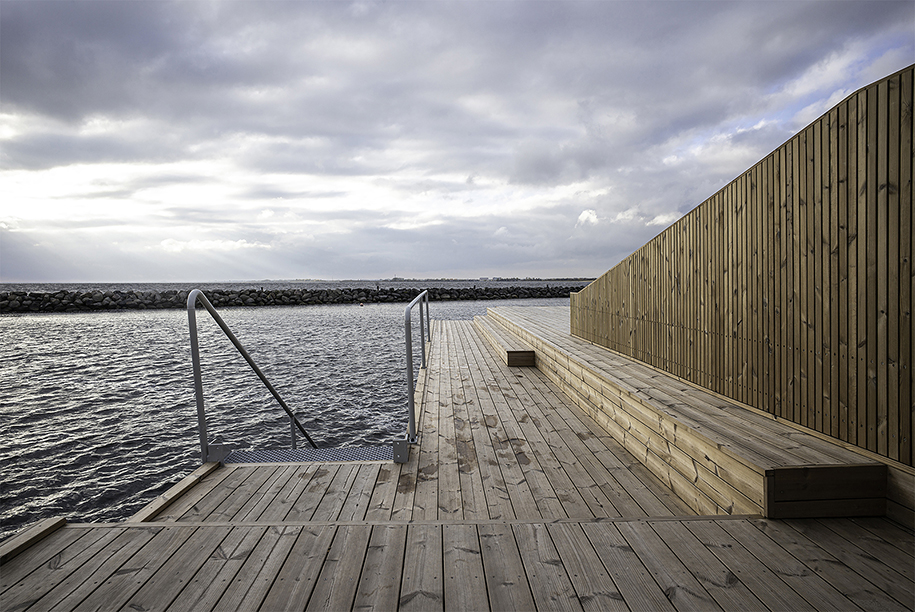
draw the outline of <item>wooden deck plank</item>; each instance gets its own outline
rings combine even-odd
[[[519,404],[518,394],[501,365],[490,355],[482,356],[481,367],[487,369],[493,385],[501,391],[495,395],[497,412],[505,435],[502,439],[494,439],[492,444],[511,451],[515,463],[520,465],[524,480],[530,488],[531,494],[536,505],[536,516],[567,516],[565,505],[550,480],[547,471],[554,475],[558,463],[544,451],[542,444],[536,444],[541,453],[535,453],[520,422],[526,411]],[[533,508],[527,508],[520,514],[516,505],[516,512],[521,516],[530,516],[535,514]],[[547,466],[542,465],[544,461],[549,462]],[[509,454],[508,461],[512,460]]]
[[[462,344],[456,355],[457,359],[452,366],[463,389],[463,402],[455,407],[454,418],[455,443],[457,451],[464,518],[491,518],[490,503],[486,494],[486,482],[492,481],[492,475],[487,466],[482,465],[475,441],[475,430],[479,432],[482,419],[479,401],[479,391],[476,387],[468,363],[467,350]],[[498,504],[500,500],[509,500],[502,482],[502,492],[497,489],[492,491],[492,504]],[[490,441],[487,437],[480,447],[485,455],[485,449],[490,448]],[[496,509],[496,514],[503,515],[502,510]]]
[[[284,520],[288,522],[308,521],[312,519],[319,505],[323,500],[339,470],[344,467],[339,464],[319,464],[304,488],[296,499],[290,505]]]
[[[232,529],[228,527],[212,527],[210,528],[198,528],[188,539],[150,578],[125,604],[127,608],[134,610],[166,609],[179,595],[181,591],[195,576],[197,572],[215,551]]]
[[[135,554],[112,573],[73,609],[83,610],[117,609],[125,605],[128,600],[188,539],[196,529],[191,527],[165,526],[142,547],[143,554]]]
[[[230,476],[234,473],[235,469],[222,466],[203,478],[200,482],[178,499],[174,500],[167,508],[152,519],[158,522],[173,522],[178,520],[187,513],[199,502],[210,495],[214,491]]]
[[[286,466],[279,466],[267,480],[263,488],[256,495],[251,495],[249,499],[238,511],[235,516],[237,521],[245,521],[256,520],[265,510],[273,504],[277,496],[281,494],[285,485],[289,482],[296,468],[293,464]]]
[[[856,517],[850,519],[856,526],[863,527],[866,531],[857,537],[868,539],[874,535],[897,548],[912,558],[915,558],[915,534],[890,520],[882,517]]]
[[[407,464],[401,464],[397,473],[398,475],[395,490],[395,496],[392,504],[391,513],[392,520],[410,520],[415,506],[415,495],[419,477],[418,469],[420,452],[418,448],[410,451],[411,459]]]
[[[348,610],[352,608],[371,533],[371,526],[339,526],[306,610]]]
[[[15,559],[15,563],[8,562],[4,563],[3,568],[0,572],[0,593],[4,592],[29,574],[48,562],[54,557],[63,553],[68,546],[86,535],[85,531],[70,529],[58,529],[53,532],[10,559]]]
[[[140,530],[126,529],[107,545],[89,558],[87,562],[77,568],[43,598],[34,604],[39,609],[60,611],[71,610],[94,592],[98,586],[117,572],[122,571],[125,563],[161,532],[161,528],[145,528]]]
[[[252,498],[259,498],[265,493],[276,471],[281,469],[277,466],[264,466],[264,469],[248,468],[249,473],[246,478],[235,487],[230,490],[228,494],[219,505],[212,509],[203,520],[215,522],[232,521],[238,513],[242,511]]]
[[[265,532],[245,560],[212,609],[219,611],[258,610],[278,572],[286,560],[288,553],[304,528],[297,526],[271,526]]]
[[[444,524],[443,529],[443,557],[444,567],[443,580],[445,609],[458,610],[489,610],[486,586],[486,582],[480,547],[480,539],[475,525],[458,524],[454,525]]]
[[[620,516],[618,512],[587,468],[593,464],[591,454],[583,444],[577,444],[574,449],[570,446],[577,437],[571,433],[565,420],[556,414],[556,410],[566,410],[565,406],[549,391],[537,385],[539,374],[531,371],[517,372],[515,383],[520,393],[533,399],[526,405],[527,429],[537,429],[543,442],[534,445],[535,452],[546,453],[557,457],[551,482],[562,500],[569,516]],[[555,420],[550,420],[551,415]]]
[[[642,464],[624,448],[617,443],[596,421],[579,409],[578,416],[581,423],[587,428],[587,432],[576,432],[576,436],[582,437],[587,442],[596,437],[604,447],[595,450],[595,456],[619,485],[619,489],[612,487],[614,505],[621,510],[622,516],[642,516],[689,515],[695,513]]]
[[[537,415],[542,414],[537,405],[539,398],[529,393],[519,380],[529,376],[529,372],[517,371],[510,374],[504,373],[512,392],[520,400],[513,407],[519,428],[530,449],[529,453],[536,458],[553,491],[560,502],[566,515],[573,517],[591,517],[596,515],[579,490],[568,470],[574,470],[576,475],[580,475],[577,462],[565,452],[561,442],[551,429],[547,427],[541,428]],[[608,516],[598,500],[594,505],[601,515]],[[559,455],[565,455],[565,462]],[[581,480],[591,480],[586,476]]]
[[[196,612],[202,610],[211,610],[257,543],[267,530],[267,526],[247,528],[234,528],[198,570],[193,579],[182,591],[169,608],[169,612]]]
[[[11,559],[57,531],[67,524],[66,518],[57,516],[45,518],[22,529],[4,541],[0,542],[0,565]]]
[[[364,519],[368,510],[374,486],[380,472],[381,464],[373,463],[359,465],[348,494],[338,515],[338,521],[355,521]]]
[[[432,612],[436,610],[444,610],[444,603],[442,529],[440,525],[412,525],[408,528],[406,548],[411,553],[405,556],[400,592],[399,609],[407,611],[412,610],[423,612]]]
[[[437,518],[442,519],[460,519],[464,517],[461,483],[458,460],[458,453],[455,432],[455,416],[457,409],[465,403],[464,392],[460,379],[460,373],[456,366],[459,347],[453,337],[455,322],[447,322],[447,361],[442,365],[448,372],[448,376],[443,376],[439,406],[438,447],[438,489]]]
[[[817,609],[854,610],[860,608],[807,566],[748,521],[739,521],[729,522],[721,521],[719,525],[771,571],[775,573],[799,595]]]
[[[863,530],[850,519],[839,519],[820,521],[820,524],[866,552],[868,556],[876,557],[886,566],[893,569],[901,574],[910,582],[915,581],[915,551],[911,547],[906,550],[879,536]],[[900,536],[896,543],[903,543],[906,535],[911,543],[911,533]]]
[[[414,448],[411,453],[417,452],[418,457],[417,470],[413,489],[407,493],[407,499],[411,502],[410,509],[402,513],[405,520],[411,518],[427,520],[436,518],[438,513],[438,471],[439,415],[442,401],[451,401],[442,395],[442,385],[446,384],[444,378],[448,375],[445,369],[447,355],[445,351],[447,327],[443,324],[437,327],[437,334],[433,341],[433,346],[436,350],[437,358],[435,365],[431,366],[429,383],[431,394],[428,401],[423,403],[421,424],[418,428],[420,439],[419,448]]]
[[[616,512],[618,516],[647,516],[648,514],[636,499],[636,495],[643,493],[647,496],[654,497],[643,483],[632,477],[631,473],[618,457],[607,448],[617,445],[616,441],[588,416],[580,412],[576,414],[571,409],[567,415],[557,410],[558,416],[566,421],[569,431],[579,442],[572,441],[576,446],[580,444],[588,449],[590,455],[583,453],[576,453],[588,464],[586,469],[593,475],[596,482]],[[668,509],[655,498],[652,501],[657,515],[669,514]],[[639,484],[630,488],[623,484],[616,476],[620,476],[625,480],[627,475]],[[630,464],[639,464],[634,457],[629,457]],[[684,504],[683,514],[692,513]],[[619,451],[626,453],[620,446]]]
[[[729,571],[755,595],[764,606],[770,610],[816,610],[813,606],[782,581],[777,573],[771,570],[755,557],[715,521],[692,521],[684,523],[685,527],[712,553],[727,567]]]
[[[214,483],[211,490],[195,500],[192,506],[186,508],[182,505],[155,519],[162,521],[171,521],[196,522],[204,520],[217,510],[219,506],[226,502],[238,487],[242,486],[247,479],[255,474],[257,470],[249,466],[226,466],[215,471],[214,476],[222,476],[218,483]],[[199,485],[190,491],[193,495],[197,488],[204,488]],[[181,514],[175,517],[175,513],[180,510],[184,510]],[[207,483],[210,478],[205,478],[201,484]]]
[[[387,520],[391,518],[393,507],[393,502],[395,495],[402,464],[380,464],[368,505],[365,518],[372,521]]]
[[[634,550],[622,536],[616,526],[610,523],[588,523],[581,526],[618,589],[623,598],[631,607],[660,612],[673,612],[675,608],[661,588],[636,554]]]
[[[471,473],[478,472],[480,478],[471,480],[472,494],[477,499],[482,491],[486,508],[484,513],[476,502],[473,509],[465,512],[469,519],[477,515],[492,519],[511,518],[515,516],[511,500],[498,458],[493,447],[490,430],[497,419],[496,413],[488,385],[484,381],[471,347],[465,346],[460,365],[462,380],[466,381],[465,400],[465,410],[467,417],[467,426],[458,430],[462,432],[463,443],[467,445],[465,453],[466,470]]]
[[[621,533],[641,562],[651,573],[670,601],[678,611],[693,610],[722,610],[691,572],[648,523],[638,523],[621,523],[617,525]]]
[[[516,453],[512,440],[518,444],[520,440],[513,426],[514,417],[504,393],[504,389],[494,375],[487,357],[475,343],[468,342],[466,346],[475,357],[476,370],[471,374],[475,377],[479,376],[477,385],[488,390],[493,412],[485,415],[484,420],[497,458],[503,474],[511,501],[514,515],[520,518],[540,518],[542,515],[537,503],[537,493],[528,478],[528,472],[524,466],[530,463],[528,455]]]
[[[400,581],[402,576],[407,532],[407,525],[373,526],[353,607],[355,611],[376,610],[383,611],[397,609],[400,595]]]
[[[628,607],[625,603],[622,595],[613,580],[607,572],[599,556],[591,545],[580,525],[564,523],[549,526],[548,530],[565,569],[575,589],[578,598],[584,609],[598,612],[610,610],[628,611]]]
[[[878,558],[876,549],[869,547],[867,551],[861,548],[856,538],[849,540],[839,533],[840,529],[831,529],[826,521],[791,519],[783,522],[837,559],[843,564],[878,587],[880,591],[892,597],[900,604],[907,606],[915,602],[915,585],[911,579],[905,575],[905,571],[889,563],[889,559]],[[911,563],[907,563],[909,570],[908,574],[912,573]]]
[[[300,612],[305,609],[312,594],[337,529],[331,525],[302,529],[291,548],[285,562],[279,570],[259,609],[266,611],[277,611]]]
[[[537,523],[514,524],[512,528],[525,569],[537,609],[552,610],[583,610],[572,583],[567,574],[557,551],[550,537],[546,525]]]
[[[590,478],[607,494],[607,500],[612,504],[626,504],[626,514],[614,513],[620,516],[630,516],[649,515],[641,509],[635,510],[628,502],[632,498],[627,491],[644,492],[652,499],[647,500],[651,507],[650,515],[657,516],[666,514],[689,515],[693,512],[667,489],[652,475],[647,472],[639,479],[629,477],[628,486],[621,485],[614,476],[624,470],[622,462],[609,449],[614,449],[617,454],[625,457],[630,466],[635,460],[609,434],[576,406],[570,405],[567,399],[541,374],[526,376],[547,403],[548,408],[540,416],[559,434],[558,438],[574,457],[581,461]],[[651,493],[645,482],[655,484],[654,490],[673,501],[673,509],[657,502],[657,497]],[[584,441],[593,439],[596,434],[600,443],[596,452]],[[611,470],[599,458],[600,452],[615,465]],[[590,421],[590,427],[583,422]]]
[[[490,609],[495,611],[502,610],[535,610],[534,599],[526,576],[524,567],[513,532],[510,526],[503,524],[490,524],[478,526],[483,565],[485,570],[487,591]]]
[[[754,610],[763,608],[762,602],[740,581],[739,577],[698,541],[684,523],[672,522],[652,522],[651,526],[669,548],[689,569],[715,601],[725,610]]]
[[[341,464],[320,500],[311,519],[317,521],[333,521],[337,520],[347,500],[359,470],[359,466],[355,465]]]
[[[483,357],[480,347],[469,342],[465,347],[465,354],[469,356],[471,381],[477,392],[476,397],[480,410],[481,425],[475,438],[483,447],[488,449],[487,465],[490,469],[493,495],[486,494],[491,518],[530,518],[541,517],[534,496],[514,453],[509,445],[504,443],[509,437],[504,428],[500,416],[504,411],[505,400],[489,369],[483,367]]]
[[[252,513],[248,516],[248,520],[257,520],[262,522],[279,521],[285,520],[289,515],[290,511],[299,503],[299,499],[303,493],[311,484],[313,479],[321,469],[321,464],[297,464],[292,472],[288,473],[289,478],[282,488],[275,496],[270,505],[262,509],[259,514]]]
[[[41,555],[41,563],[36,565],[25,559],[13,565],[13,571],[9,571],[5,566],[1,573],[5,588],[0,596],[0,610],[18,610],[33,605],[38,609],[51,607],[47,604],[65,597],[93,571],[94,558],[124,531],[118,529],[102,530],[68,530],[79,539],[74,540],[74,545],[67,545],[67,538],[57,538],[52,550]],[[42,566],[46,567],[49,571],[38,571]]]
[[[751,521],[753,525],[772,539],[785,551],[789,553],[804,564],[808,573],[812,571],[821,577],[837,591],[865,610],[905,610],[904,606],[860,576],[816,543],[811,541],[781,521],[768,521],[760,519]]]

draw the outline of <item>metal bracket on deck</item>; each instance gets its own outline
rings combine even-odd
[[[395,440],[393,443],[393,447],[394,463],[407,463],[409,459],[410,445],[411,447],[410,440],[404,439],[402,440]]]
[[[232,448],[228,444],[220,443],[210,443],[207,447],[207,453],[206,462],[216,462],[223,463],[226,457],[232,452]]]

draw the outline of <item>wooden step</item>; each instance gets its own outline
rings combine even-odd
[[[652,367],[568,334],[568,321],[551,312],[535,313],[535,309],[504,307],[488,310],[491,318],[535,348],[537,367],[560,387],[696,512],[703,514],[760,514],[768,518],[857,516],[884,516],[886,509],[887,466],[727,398],[706,391]]]
[[[535,353],[533,349],[498,323],[487,316],[474,316],[474,324],[479,333],[492,345],[501,360],[509,366],[535,367]]]

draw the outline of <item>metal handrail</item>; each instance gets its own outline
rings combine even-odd
[[[203,394],[202,375],[199,352],[196,319],[196,303],[199,301],[209,313],[238,351],[247,362],[290,418],[292,448],[296,447],[295,433],[297,428],[304,436],[314,449],[317,446],[282,398],[232,332],[201,290],[195,289],[188,294],[187,304],[195,390],[202,459],[204,463],[210,460],[218,460],[210,456],[207,437],[205,412]]]
[[[426,335],[431,341],[431,327],[430,323],[428,291],[424,289],[405,309],[405,333],[407,368],[408,406],[409,416],[407,436],[407,441],[411,444],[415,444],[418,440],[416,432],[415,403],[414,399],[415,387],[413,372],[412,332],[411,319],[412,310],[421,300],[425,303],[426,313],[424,326],[423,308],[421,304],[419,309],[420,319],[422,368],[426,368]]]

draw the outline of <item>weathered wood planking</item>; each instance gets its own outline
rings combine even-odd
[[[659,516],[691,512],[602,429],[536,369],[523,369],[523,376],[498,361],[470,322],[436,322],[443,341],[432,344],[432,362],[424,404],[427,408],[420,421],[421,444],[411,452],[411,461],[401,468],[375,463],[348,464],[342,463],[255,466],[250,464],[226,466],[204,477],[199,484],[151,519],[160,522],[275,522],[474,519],[532,519],[550,516]]]
[[[742,517],[695,517],[641,465],[538,370],[513,371],[496,358],[469,322],[437,323],[420,422],[429,455],[444,451],[443,463],[457,467],[458,479],[429,472],[424,495],[412,495],[419,467],[440,462],[415,451],[407,464],[227,465],[213,471],[159,512],[155,522],[62,526],[5,561],[0,572],[0,609],[42,610],[111,609],[207,610],[416,609],[532,610],[719,609],[907,609],[913,597],[915,539],[910,531],[884,518],[772,521]],[[659,399],[677,390],[624,371],[620,373]],[[568,311],[538,310],[541,324],[552,329],[568,324]],[[436,499],[433,516],[422,520],[427,496]],[[438,502],[440,494],[461,504],[460,511],[450,511],[452,501]],[[540,506],[540,497],[550,488],[554,499]],[[581,367],[576,375],[596,384]],[[451,432],[451,447],[441,431]]]
[[[912,321],[913,294],[913,66],[854,93],[571,299],[573,334],[632,357],[728,397],[907,465],[913,466],[915,330]]]
[[[805,433],[793,427],[717,397],[635,361],[570,336],[556,319],[539,314],[549,309],[503,307],[489,310],[490,315],[536,348],[539,367],[604,426],[624,446],[679,495],[684,502],[700,514],[758,512],[767,516],[825,516],[882,515],[886,510],[887,466]]]
[[[865,526],[842,520],[795,520],[788,523],[742,519],[697,519],[579,522],[450,523],[290,526],[201,524],[151,528],[133,523],[122,526],[68,526],[50,538],[53,546],[43,552],[42,561],[0,593],[2,609],[93,609],[97,606],[163,610],[442,609],[448,608],[481,610],[532,609],[610,610],[617,609],[828,609],[905,610],[913,595],[913,581],[904,566],[911,558],[912,536],[882,519]],[[75,540],[90,543],[82,556],[65,557]],[[866,536],[867,551],[858,546]]]
[[[509,366],[535,366],[535,355],[533,350],[515,337],[500,328],[498,324],[491,321],[485,316],[475,316],[474,323],[478,330],[489,342],[492,348],[503,362]]]

